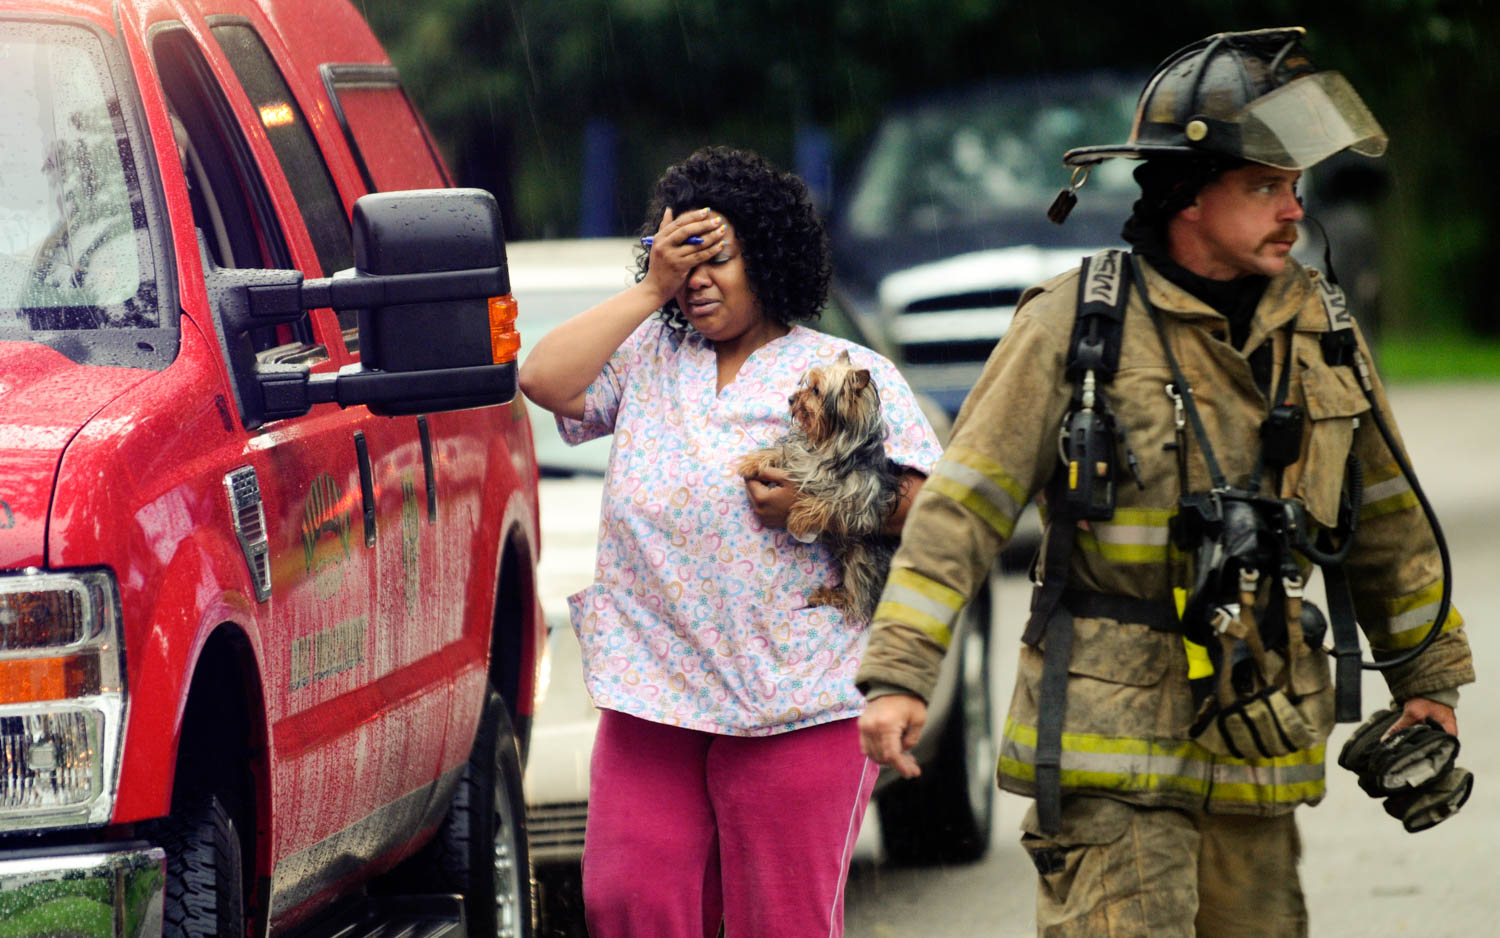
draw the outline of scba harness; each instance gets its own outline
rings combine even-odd
[[[1206,651],[1213,677],[1192,681],[1198,716],[1189,730],[1192,739],[1219,756],[1272,759],[1316,744],[1319,719],[1306,711],[1316,662],[1310,654],[1331,630],[1336,669],[1334,718],[1340,723],[1360,720],[1360,669],[1387,669],[1412,660],[1433,642],[1448,614],[1451,575],[1446,544],[1428,502],[1382,418],[1343,293],[1330,278],[1314,278],[1330,326],[1321,343],[1326,364],[1353,368],[1378,429],[1431,523],[1443,563],[1443,594],[1431,629],[1412,650],[1381,662],[1362,662],[1352,597],[1343,564],[1351,547],[1362,494],[1361,467],[1350,450],[1337,526],[1315,532],[1300,501],[1259,494],[1265,471],[1279,474],[1299,458],[1305,415],[1287,399],[1293,357],[1288,353],[1260,431],[1261,449],[1249,481],[1242,489],[1230,485],[1221,471],[1189,386],[1167,340],[1161,315],[1149,298],[1138,258],[1115,249],[1084,259],[1066,373],[1075,388],[1072,407],[1059,433],[1060,468],[1047,488],[1052,518],[1024,642],[1043,651],[1035,763],[1038,822],[1044,833],[1060,830],[1062,730],[1075,615],[1105,617],[1178,634]],[[1131,283],[1137,284],[1173,375],[1165,390],[1175,404],[1175,440],[1181,496],[1170,532],[1175,549],[1191,560],[1178,602],[1158,602],[1067,588],[1068,568],[1079,521],[1106,521],[1114,516],[1116,482],[1122,460],[1140,486],[1137,460],[1111,410],[1105,392],[1117,370]],[[1304,597],[1301,557],[1323,569],[1329,619]],[[1187,448],[1190,432],[1204,459],[1212,485],[1208,492],[1190,492],[1187,483]]]

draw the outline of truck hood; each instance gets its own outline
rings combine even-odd
[[[141,370],[76,364],[49,347],[30,342],[0,341],[0,569],[43,565],[47,517],[61,455],[83,425],[106,404],[152,372]]]

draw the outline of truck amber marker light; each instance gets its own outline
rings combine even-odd
[[[516,359],[520,344],[520,336],[514,325],[519,310],[513,295],[507,294],[503,296],[490,298],[488,304],[490,331],[492,347],[492,361],[496,364],[512,362]]]
[[[295,115],[290,105],[285,102],[277,102],[259,107],[259,115],[264,126],[268,128],[290,125],[295,121]]]
[[[12,704],[69,699],[97,694],[100,690],[100,678],[97,658],[92,655],[74,655],[65,657],[0,661],[0,704]]]

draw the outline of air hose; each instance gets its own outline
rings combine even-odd
[[[1416,646],[1394,657],[1382,661],[1360,662],[1362,669],[1382,671],[1393,669],[1411,662],[1427,649],[1441,632],[1451,606],[1452,574],[1451,560],[1448,546],[1435,513],[1412,468],[1403,455],[1375,399],[1368,364],[1360,351],[1355,350],[1354,359],[1362,391],[1371,406],[1371,415],[1392,456],[1414,492],[1432,531],[1440,555],[1442,570],[1442,588],[1437,612],[1429,629]]]
[[[1390,452],[1415,494],[1433,533],[1441,557],[1443,584],[1437,614],[1427,632],[1417,645],[1405,652],[1385,661],[1360,662],[1362,669],[1384,671],[1409,663],[1429,647],[1441,632],[1451,605],[1451,589],[1452,577],[1451,560],[1447,543],[1435,514],[1411,467],[1402,454],[1388,425],[1384,420],[1374,395],[1368,363],[1359,348],[1352,348],[1354,363],[1362,392],[1371,406],[1371,415]],[[1320,221],[1308,214],[1307,220],[1317,226],[1324,242],[1324,263],[1330,283],[1337,285],[1339,281],[1332,265],[1331,243]],[[1341,562],[1353,540],[1352,527],[1341,549],[1336,551],[1335,562]],[[1308,557],[1321,564],[1327,562],[1317,558],[1316,551]],[[1354,502],[1356,516],[1359,502],[1357,491]],[[1362,479],[1355,479],[1355,488],[1362,486]]]

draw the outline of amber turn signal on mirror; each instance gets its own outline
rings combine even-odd
[[[488,310],[492,352],[492,361],[496,364],[514,362],[517,356],[521,340],[515,326],[518,310],[517,303],[511,294],[489,298]]]

